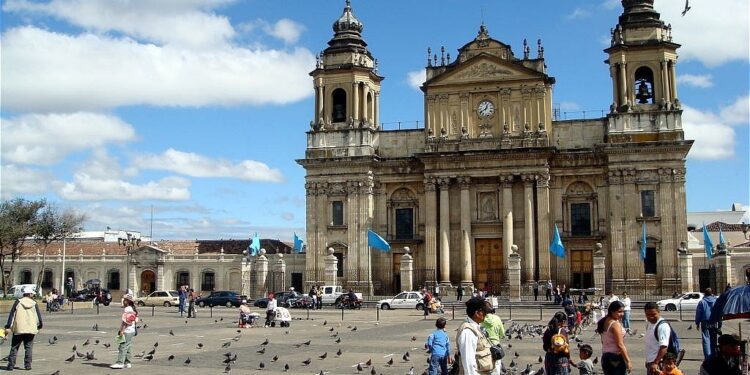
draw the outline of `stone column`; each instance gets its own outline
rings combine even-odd
[[[347,203],[345,209],[345,223],[347,227],[346,231],[348,246],[344,262],[344,277],[349,287],[356,284],[358,287],[361,280],[361,266],[362,262],[360,249],[358,245],[359,236],[358,229],[359,222],[358,201],[359,182],[355,180],[348,181],[346,189],[347,193]]]
[[[164,290],[169,289],[165,287],[164,280],[164,267],[163,263],[159,263],[161,264],[157,264],[157,275],[156,281],[155,290]]]
[[[470,177],[466,176],[459,178],[459,183],[461,190],[460,196],[461,212],[461,261],[461,281],[460,285],[464,286],[472,283],[472,275],[471,238],[471,221],[470,198]]]
[[[509,301],[520,301],[521,289],[521,259],[520,255],[515,252],[517,250],[517,246],[515,244],[511,246],[512,253],[508,256],[509,262],[508,266],[509,296]]]
[[[359,118],[359,84],[356,82],[352,82],[352,91],[351,110],[349,114],[351,118],[353,118],[356,123]]]
[[[443,177],[438,180],[440,187],[440,284],[450,284],[450,243],[449,234],[450,230],[449,201],[449,195],[450,177]]]
[[[524,189],[524,254],[523,258],[524,264],[523,278],[528,282],[534,281],[535,258],[534,253],[535,248],[534,243],[533,198],[533,187],[536,176],[534,175],[523,175]]]
[[[424,264],[426,269],[430,269],[434,271],[437,269],[437,210],[436,203],[437,199],[436,188],[436,180],[432,178],[424,179],[425,191],[425,255]]]
[[[255,287],[253,294],[254,298],[261,298],[269,292],[267,283],[268,267],[268,260],[266,256],[266,249],[261,249],[255,263],[256,280]]]
[[[693,254],[687,251],[687,246],[685,242],[680,243],[681,247],[678,253],[678,257],[680,276],[680,286],[683,293],[694,291],[693,266],[692,260]]]
[[[284,259],[283,260],[284,254],[278,253],[276,261],[273,268],[274,284],[274,291],[279,290],[287,290],[286,277],[286,263]]]
[[[728,284],[735,286],[732,274],[731,255],[725,250],[720,250],[716,256],[715,254],[714,260],[716,267],[716,290],[724,290],[725,286]]]
[[[537,191],[537,239],[536,243],[538,248],[537,255],[538,258],[539,280],[551,280],[550,254],[548,250],[548,246],[551,241],[550,234],[550,229],[551,225],[550,220],[549,193],[549,184],[550,176],[547,174],[542,174],[537,177],[536,193]]]
[[[361,118],[363,122],[364,123],[368,122],[369,111],[367,97],[369,92],[369,87],[366,85],[363,86],[362,101],[362,118]]]
[[[400,275],[401,289],[407,291],[413,290],[413,258],[410,254],[410,249],[407,247],[404,248],[405,254],[401,257],[400,270]]]
[[[662,85],[661,86],[663,99],[667,102],[671,102],[670,94],[668,73],[667,64],[667,60],[665,59],[660,62],[661,74]]]
[[[373,115],[374,127],[376,129],[378,129],[380,125],[379,122],[379,115],[380,101],[379,97],[380,95],[379,91],[374,93],[374,98],[375,106]]]
[[[626,67],[625,63],[619,63],[618,65],[619,77],[620,105],[623,106],[627,104],[628,100],[627,94],[626,71]]]
[[[602,244],[596,242],[593,257],[593,274],[594,288],[598,289],[595,293],[596,296],[601,296],[605,294],[606,284],[606,259],[604,254],[602,251]]]
[[[324,260],[325,264],[325,275],[324,284],[333,286],[337,285],[337,258],[333,255],[334,249],[330,247],[327,250],[328,255],[326,255]]]
[[[141,288],[138,282],[137,275],[137,270],[135,265],[131,262],[130,267],[130,276],[129,274],[130,279],[129,288],[131,288],[134,294],[135,295],[140,292]]]
[[[513,244],[513,226],[512,203],[512,189],[513,175],[505,175],[500,177],[500,181],[502,185],[502,201],[503,223],[503,245],[504,263],[505,267],[509,267],[509,256],[511,252],[511,247]]]
[[[675,67],[676,63],[676,60],[671,60],[669,65],[670,69],[669,70],[669,75],[670,83],[669,85],[672,91],[672,93],[671,97],[673,102],[675,102],[678,97],[677,91],[676,76],[676,71]]]
[[[241,294],[250,297],[251,295],[251,287],[252,281],[251,277],[252,273],[252,264],[249,258],[245,256],[241,262]],[[195,290],[199,289],[194,286]]]

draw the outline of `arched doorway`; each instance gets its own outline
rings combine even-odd
[[[151,270],[144,270],[141,274],[141,290],[148,294],[155,290],[155,273]]]

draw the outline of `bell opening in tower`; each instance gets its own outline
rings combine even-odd
[[[635,85],[634,89],[636,94],[637,104],[654,104],[654,82],[653,73],[651,69],[647,67],[639,67],[635,73]]]
[[[331,118],[332,116],[332,122],[346,122],[346,94],[345,90],[339,88],[334,90],[332,94],[332,100],[333,104]]]

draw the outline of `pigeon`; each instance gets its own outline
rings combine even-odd
[[[48,340],[49,344],[49,345],[53,345],[57,342],[51,338]]]
[[[684,9],[681,14],[683,17],[691,8],[691,6],[689,6],[689,0],[686,0]]]
[[[223,345],[222,343],[222,348],[227,348],[231,345],[231,341],[229,341],[225,342]]]
[[[76,356],[74,353],[73,356],[72,354],[69,358],[68,357],[65,361],[69,363],[71,363],[75,360]]]
[[[96,360],[95,356],[94,355],[94,351],[93,351],[89,353],[87,351],[86,356],[86,360]]]
[[[58,339],[56,335],[54,337],[53,335],[53,340],[56,341],[58,341]]]
[[[168,361],[172,361],[175,357],[174,355],[169,355],[167,359]]]
[[[229,374],[231,371],[231,366],[229,365],[227,365],[224,370],[224,373]]]
[[[416,336],[412,336],[411,341],[416,341],[417,339],[417,337]]]
[[[341,356],[342,355],[342,351],[341,348],[339,348],[336,354],[337,356]]]
[[[322,370],[317,374],[320,375],[324,375],[325,374],[323,370]]]
[[[259,365],[259,369],[262,370],[266,367],[265,366],[264,362],[260,362]]]
[[[269,342],[268,338],[266,338],[265,341],[260,344],[262,346],[264,346],[268,344]]]
[[[413,375],[414,373],[414,368],[413,366],[408,370],[407,375]]]
[[[78,358],[84,358],[85,356],[86,355],[80,352],[76,351],[76,353],[75,353]]]
[[[311,340],[309,340],[303,343],[304,345],[309,346],[311,344]]]
[[[538,358],[538,363],[542,363],[543,361],[542,357],[540,355]]]
[[[350,330],[352,331],[356,331],[357,329],[357,327],[355,326]]]
[[[256,353],[261,354],[265,354],[266,349],[264,346],[263,348],[257,351],[256,352]]]
[[[689,325],[687,329],[690,330],[692,330],[692,325],[693,324]]]
[[[155,342],[153,346],[155,348],[159,346],[159,343],[157,342]]]
[[[156,348],[154,348],[146,354],[151,355],[155,354],[156,350]]]
[[[96,339],[94,344],[97,345],[101,342],[100,341],[99,339]]]
[[[366,362],[366,366],[368,367],[372,365],[372,360],[371,358]]]
[[[151,361],[154,357],[153,355],[148,355],[144,357],[143,360],[147,361]]]
[[[184,365],[186,365],[186,366],[190,364],[191,363],[191,359],[189,357],[184,361]]]
[[[340,343],[341,342],[341,338],[340,337],[335,340],[336,343]]]
[[[393,365],[394,361],[393,362],[393,358],[390,358],[388,362],[387,363],[388,367],[389,366]]]
[[[222,316],[219,320],[219,321],[223,321],[223,317]]]
[[[197,346],[198,349],[202,349],[203,347],[203,343],[198,343]]]
[[[236,342],[240,340],[241,336],[242,335],[238,335],[232,338],[232,340]]]
[[[148,328],[148,325],[146,324],[145,323],[142,327],[142,329],[144,329]]]
[[[333,327],[332,326],[329,330],[329,332],[333,332],[335,328]]]
[[[173,330],[170,329],[169,334],[169,335],[174,336],[176,335],[174,333]]]
[[[512,344],[510,343],[508,343],[508,348],[512,348]]]
[[[187,324],[188,324],[188,320],[185,320],[184,323]]]
[[[515,352],[514,355],[515,358],[518,358],[520,356],[518,352]]]
[[[110,348],[111,344],[107,343],[105,343],[102,345],[106,348]]]
[[[99,329],[98,324],[95,324],[92,328],[93,331],[99,331]]]
[[[598,362],[598,355],[597,358],[596,356],[592,362],[593,364],[597,364]]]
[[[319,359],[323,360],[327,358],[327,352],[324,352],[323,354],[319,356]]]
[[[511,360],[510,364],[509,365],[510,368],[515,368],[516,366],[516,364],[514,360]]]
[[[285,364],[284,367],[284,371],[287,372],[290,368],[289,364]]]
[[[327,325],[327,320],[324,320],[323,325],[323,326]]]
[[[527,364],[525,369],[520,373],[523,375],[529,375],[531,372],[531,368],[532,368],[531,364]]]
[[[408,355],[406,354],[405,353],[402,357],[403,361],[408,362],[410,359]]]
[[[60,375],[60,370],[58,370],[53,373],[50,375]]]
[[[376,371],[374,367],[372,367],[370,373],[372,375],[376,375],[377,372]]]
[[[361,363],[358,363],[356,369],[357,367],[357,369],[359,372],[363,371],[363,367]]]
[[[90,339],[87,339],[83,344],[83,346],[86,346],[90,344]]]
[[[309,358],[304,361],[302,361],[303,365],[307,366],[308,365],[311,363],[311,358]]]

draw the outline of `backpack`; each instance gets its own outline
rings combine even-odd
[[[677,356],[678,356],[682,349],[679,338],[674,330],[671,325],[665,320],[660,320],[656,325],[654,331],[654,335],[657,341],[659,340],[658,335],[658,331],[659,327],[662,323],[666,323],[669,327],[669,341],[667,349],[667,352],[672,353]]]

